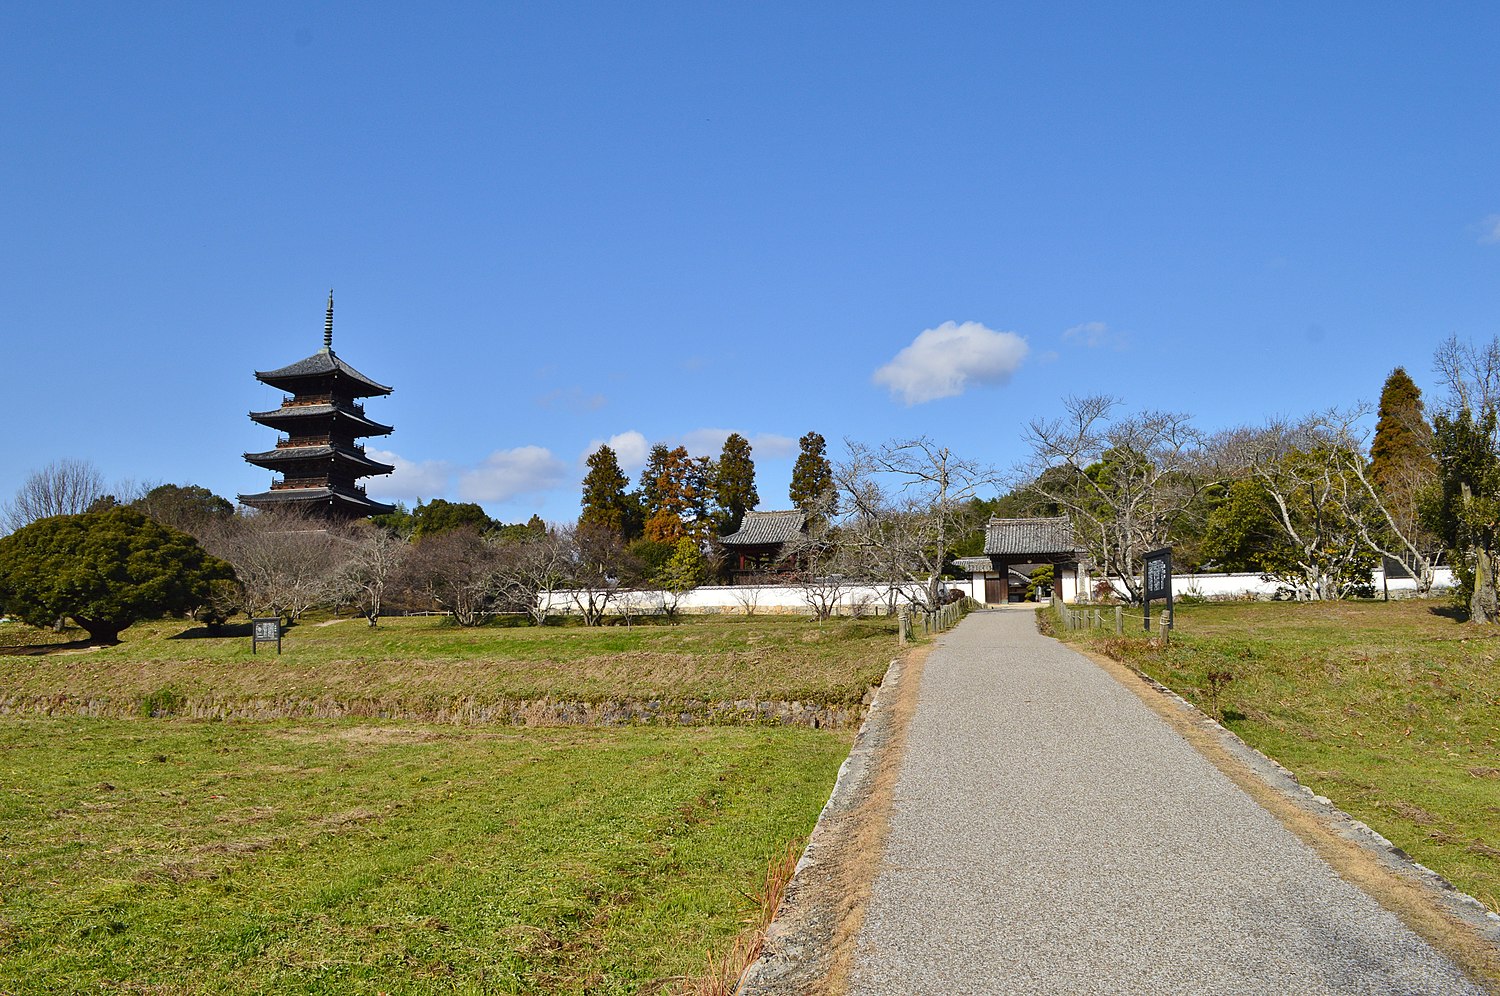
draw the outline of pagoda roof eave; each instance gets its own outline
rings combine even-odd
[[[284,488],[253,494],[243,494],[237,496],[240,503],[252,507],[305,504],[326,502],[363,515],[389,514],[395,510],[395,506],[370,499],[366,496],[328,487],[311,488]]]
[[[244,453],[244,458],[248,463],[274,470],[280,464],[322,459],[340,460],[364,469],[364,474],[389,474],[395,470],[395,466],[379,462],[349,450],[330,445],[317,445],[297,447],[283,447],[259,453]]]
[[[275,428],[279,423],[288,422],[294,423],[302,420],[332,416],[336,419],[343,419],[365,429],[357,435],[388,435],[394,431],[393,427],[375,421],[334,405],[299,405],[275,409],[265,412],[249,412],[252,421]]]
[[[258,380],[271,386],[292,391],[297,383],[333,376],[346,379],[357,388],[351,392],[355,396],[390,395],[394,389],[370,379],[336,356],[331,348],[325,348],[317,353],[289,365],[269,371],[258,371],[254,374]]]

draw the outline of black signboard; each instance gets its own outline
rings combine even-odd
[[[279,617],[269,618],[252,618],[253,633],[252,638],[252,653],[256,652],[257,646],[261,643],[275,643],[278,655],[281,653],[281,621]]]
[[[1153,599],[1166,599],[1169,629],[1175,625],[1172,616],[1173,601],[1171,580],[1172,572],[1172,548],[1168,547],[1146,553],[1143,558],[1144,566],[1143,571],[1144,575],[1143,596],[1145,629],[1149,632],[1150,628],[1149,606]]]

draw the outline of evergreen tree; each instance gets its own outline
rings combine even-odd
[[[656,575],[655,580],[662,588],[680,595],[692,590],[700,584],[706,573],[707,566],[701,549],[696,541],[688,537],[682,537],[676,543],[671,556]]]
[[[438,498],[424,504],[420,501],[412,511],[413,538],[419,540],[460,529],[470,528],[482,533],[495,529],[499,524],[489,517],[479,504],[470,502],[454,503]]]
[[[1432,431],[1425,418],[1420,390],[1402,367],[1396,367],[1389,376],[1381,392],[1376,429],[1371,447],[1370,474],[1378,488],[1388,494],[1409,490],[1413,481],[1431,478],[1437,472],[1432,456]]]
[[[615,451],[607,444],[601,446],[587,458],[588,472],[583,482],[582,511],[579,521],[581,525],[595,526],[612,530],[624,537],[626,533],[629,499],[625,490],[629,480],[620,468]]]
[[[0,603],[6,612],[36,626],[70,615],[95,643],[118,643],[120,632],[140,620],[193,610],[210,601],[214,582],[228,582],[235,576],[230,565],[207,554],[190,535],[154,522],[138,510],[121,506],[73,515],[60,515],[39,519],[0,540]]]
[[[837,514],[837,502],[830,497],[834,490],[832,467],[826,456],[826,443],[824,437],[815,432],[809,432],[800,439],[801,451],[794,465],[789,494],[791,502],[810,516],[817,515],[823,506],[830,515]]]
[[[1477,415],[1464,406],[1452,414],[1440,413],[1436,416],[1434,438],[1440,471],[1439,484],[1423,509],[1426,524],[1450,549],[1458,582],[1457,597],[1467,603],[1471,622],[1483,624],[1500,621],[1500,596],[1497,592],[1497,570],[1500,566],[1500,458],[1493,444],[1497,431],[1497,412],[1493,409],[1483,410]]]
[[[749,442],[740,434],[732,432],[724,442],[717,470],[716,499],[723,517],[719,525],[723,534],[731,533],[738,529],[746,512],[755,508],[759,501],[754,479],[755,471]]]
[[[652,448],[642,479],[641,486],[646,515],[644,537],[650,541],[674,544],[689,532],[696,519],[702,495],[695,463],[689,456],[685,447],[668,448],[660,444]]]

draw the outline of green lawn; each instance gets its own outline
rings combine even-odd
[[[459,628],[438,617],[387,619],[373,631],[360,620],[309,621],[288,630],[280,658],[264,646],[253,656],[248,635],[210,637],[194,624],[171,620],[140,624],[124,632],[121,645],[105,648],[63,647],[43,655],[36,645],[78,638],[11,623],[0,625],[0,697],[55,698],[113,703],[108,713],[129,714],[160,692],[193,700],[335,699],[390,703],[415,708],[455,700],[527,700],[545,698],[595,702],[626,699],[683,701],[770,700],[857,705],[898,652],[893,622],[883,619],[813,621],[804,617],[766,616],[689,617],[680,625],[589,628],[577,626]]]
[[[28,719],[0,718],[0,992],[307,993],[626,993],[663,991],[673,977],[697,973],[740,929],[768,861],[810,830],[849,744],[848,734],[796,728],[483,729],[344,722],[242,724],[156,719]],[[141,649],[130,646],[89,659],[94,668],[125,670]]]
[[[1133,666],[1209,710],[1208,673],[1219,670],[1232,676],[1220,698],[1226,727],[1297,774],[1298,778],[1497,911],[1500,906],[1500,627],[1476,627],[1455,621],[1444,602],[1401,601],[1388,603],[1231,603],[1178,606],[1177,625],[1168,650],[1153,649],[1141,637],[1060,633],[1063,638],[1082,641]]]

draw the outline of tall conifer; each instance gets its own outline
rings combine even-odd
[[[723,521],[719,524],[726,535],[738,529],[746,511],[756,508],[759,498],[755,485],[755,471],[749,441],[737,432],[726,437],[718,464],[715,485],[717,503],[723,514]]]
[[[1371,475],[1377,486],[1388,493],[1408,486],[1413,479],[1430,477],[1437,471],[1432,456],[1432,431],[1424,416],[1420,390],[1402,367],[1396,367],[1389,376],[1381,392],[1376,429],[1371,448]]]
[[[587,458],[588,472],[583,482],[582,509],[580,524],[602,527],[623,535],[626,529],[628,500],[625,491],[628,480],[619,466],[617,455],[608,444],[601,446]]]
[[[836,514],[837,507],[831,496],[834,490],[832,468],[826,456],[826,443],[824,437],[815,432],[809,432],[800,439],[801,451],[794,465],[789,492],[791,502],[810,516],[825,511],[829,514]]]

